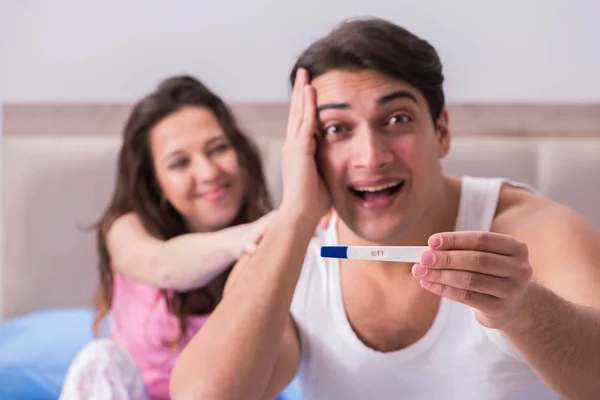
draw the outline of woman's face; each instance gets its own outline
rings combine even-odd
[[[192,230],[202,232],[219,230],[229,225],[238,214],[243,203],[246,190],[246,179],[240,168],[237,154],[212,111],[207,108],[190,106],[181,109],[160,121],[150,132],[150,143],[154,166],[159,184],[167,201],[183,216]]]

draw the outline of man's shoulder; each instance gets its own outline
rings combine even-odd
[[[579,226],[591,225],[583,216],[572,209],[541,194],[527,189],[509,184],[502,187],[499,196],[497,210],[493,222],[491,231],[514,236],[527,242],[534,241],[536,237],[540,237],[540,230],[570,229]]]
[[[510,186],[502,189],[498,204],[498,211],[491,231],[511,236],[527,246],[528,260],[534,271],[533,281],[554,291],[561,296],[576,303],[595,306],[599,304],[597,283],[600,276],[597,261],[600,256],[600,233],[588,219],[569,207],[535,193],[512,188]]]

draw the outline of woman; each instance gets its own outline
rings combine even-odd
[[[97,339],[84,348],[74,361],[66,379],[61,398],[169,399],[169,377],[178,353],[200,328],[219,302],[226,279],[233,264],[247,248],[252,248],[270,221],[272,205],[266,186],[259,154],[251,142],[240,130],[231,112],[219,97],[193,77],[179,76],[165,80],[154,91],[136,104],[126,124],[119,158],[116,188],[112,200],[97,226],[100,261],[100,285],[96,299],[97,315],[94,325],[96,334],[110,311],[112,321],[109,339]]]

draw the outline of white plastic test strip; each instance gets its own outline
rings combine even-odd
[[[321,257],[326,258],[340,258],[362,260],[387,261],[390,262],[410,262],[415,263],[419,261],[423,252],[430,248],[426,246],[321,246]]]

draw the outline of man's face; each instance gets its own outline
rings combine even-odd
[[[427,102],[418,90],[404,82],[370,70],[355,72],[336,70],[319,76],[311,82],[316,91],[320,133],[317,160],[325,181],[331,193],[334,206],[340,217],[353,232],[363,239],[371,242],[384,244],[399,240],[405,232],[418,222],[431,201],[432,196],[443,183],[439,160],[446,155],[449,147],[449,136],[447,126],[447,115],[445,111],[435,127],[431,118]]]

